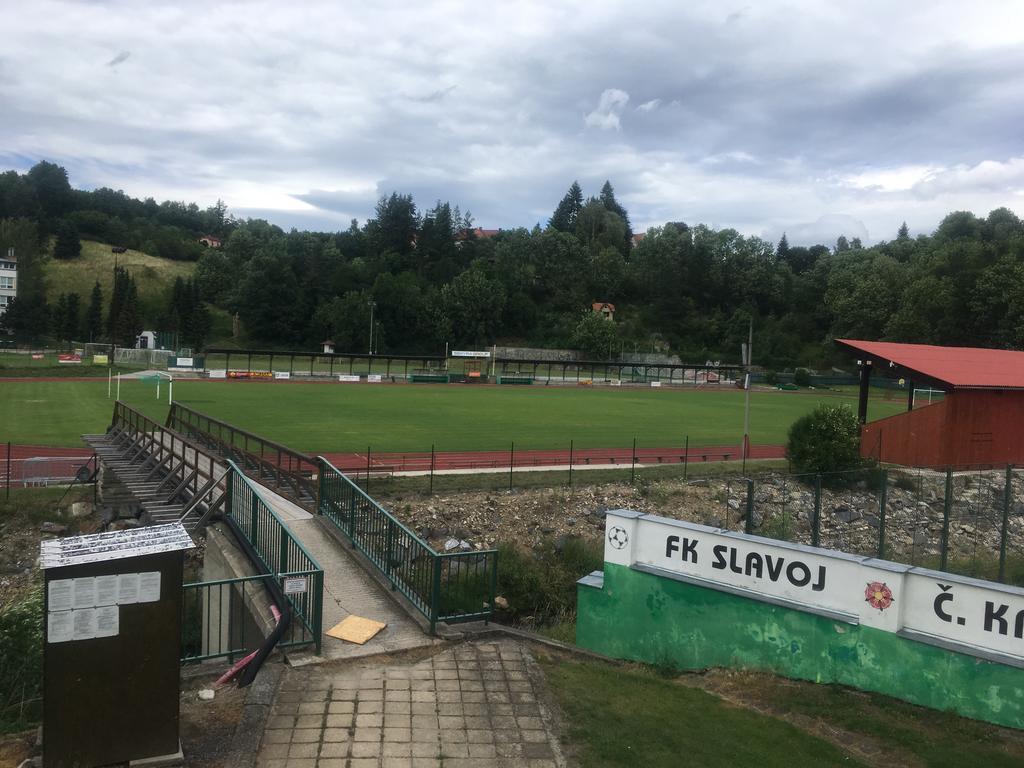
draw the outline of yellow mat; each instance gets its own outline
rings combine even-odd
[[[354,615],[350,615],[328,631],[326,635],[339,639],[362,645],[387,626],[383,623]]]

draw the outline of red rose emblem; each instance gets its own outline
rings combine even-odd
[[[873,607],[881,611],[885,610],[893,604],[894,598],[891,589],[883,582],[869,582],[865,590],[865,600]]]

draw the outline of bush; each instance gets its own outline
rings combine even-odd
[[[508,614],[514,622],[529,618],[537,625],[555,623],[574,619],[576,610],[576,581],[592,571],[602,569],[604,560],[603,542],[569,538],[560,547],[551,542],[546,543],[536,550],[528,550],[514,544],[506,543],[499,545],[498,594],[509,602]]]
[[[777,372],[773,369],[765,369],[764,374],[764,379],[766,384],[773,386],[778,383],[778,376]]]
[[[42,625],[43,609],[42,588],[36,587],[21,600],[0,609],[0,732],[23,729],[39,719],[41,712],[42,678],[42,651],[43,638]]]
[[[805,368],[796,368],[794,372],[793,383],[802,387],[809,387],[812,385],[810,371]]]
[[[852,410],[846,405],[836,406],[821,404],[813,412],[802,417],[792,424],[788,434],[787,455],[796,473],[833,473],[863,468],[865,463],[860,456],[860,426]]]

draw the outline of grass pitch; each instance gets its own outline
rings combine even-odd
[[[705,391],[556,387],[481,387],[470,385],[389,385],[182,381],[174,382],[174,399],[197,410],[305,452],[390,451],[453,451],[507,450],[513,440],[519,449],[568,449],[570,440],[578,447],[628,447],[636,436],[639,447],[682,446],[687,435],[691,446],[740,444],[743,424],[743,393],[737,390]],[[102,432],[110,423],[114,400],[107,398],[107,382],[0,381],[0,442],[78,447],[80,434]],[[754,444],[783,444],[790,424],[823,400],[856,406],[855,398],[821,393],[756,392],[751,395],[751,433]],[[167,413],[167,382],[162,383],[158,400],[153,382],[122,381],[121,399],[162,423]],[[872,399],[870,419],[898,412],[904,407],[901,399],[886,400]]]

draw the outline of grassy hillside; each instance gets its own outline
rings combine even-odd
[[[94,283],[98,279],[103,289],[105,318],[113,281],[113,268],[116,260],[118,265],[126,267],[136,281],[143,315],[150,322],[166,308],[175,279],[179,277],[186,279],[192,276],[196,266],[195,262],[176,261],[151,256],[142,252],[131,250],[121,254],[112,254],[110,245],[96,242],[83,240],[81,257],[70,261],[48,260],[44,268],[50,301],[54,301],[62,293],[79,293],[84,310],[88,305]]]

